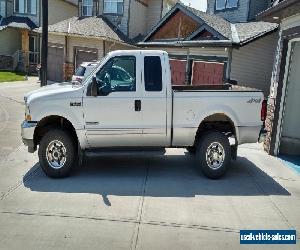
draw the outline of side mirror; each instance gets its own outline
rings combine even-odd
[[[95,96],[94,97],[98,96],[98,89],[96,77],[94,77],[92,78],[91,87],[91,96]]]

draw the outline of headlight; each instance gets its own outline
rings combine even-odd
[[[25,120],[27,121],[31,121],[31,118],[29,106],[28,107],[27,103],[25,103]]]

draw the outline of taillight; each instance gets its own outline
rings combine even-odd
[[[265,121],[266,120],[267,112],[267,100],[263,100],[261,110],[261,121]]]

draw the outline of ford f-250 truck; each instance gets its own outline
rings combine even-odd
[[[263,122],[261,117],[264,113],[261,109],[263,101],[263,93],[257,90],[232,86],[228,84],[212,86],[172,86],[169,60],[167,52],[162,51],[132,50],[130,51],[115,51],[108,54],[95,68],[81,85],[69,83],[59,83],[44,87],[25,95],[25,120],[22,124],[22,137],[24,144],[28,146],[28,151],[33,152],[38,148],[40,165],[46,174],[51,177],[64,177],[70,174],[72,169],[81,162],[83,152],[95,152],[129,150],[135,150],[139,151],[163,149],[168,147],[185,148],[191,153],[196,155],[196,164],[207,177],[214,178],[219,178],[225,173],[231,160],[236,158],[238,144],[257,142]]]

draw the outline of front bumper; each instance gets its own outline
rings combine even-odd
[[[28,152],[32,153],[36,151],[36,146],[34,143],[34,131],[37,125],[37,122],[31,122],[23,121],[23,122],[21,125],[21,134],[23,143],[27,146],[28,146]]]

